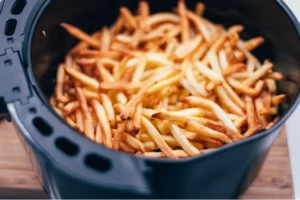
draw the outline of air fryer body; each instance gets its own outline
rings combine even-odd
[[[256,177],[282,125],[299,103],[300,57],[299,24],[291,12],[281,0],[204,0],[208,10],[205,15],[214,22],[223,24],[227,27],[234,24],[244,24],[246,28],[243,38],[248,39],[252,37],[261,35],[266,38],[266,44],[253,53],[260,58],[270,58],[275,64],[275,70],[284,73],[285,79],[278,84],[279,93],[288,93],[289,99],[281,108],[281,121],[270,130],[260,133],[253,137],[221,148],[211,153],[191,158],[179,160],[146,159],[107,149],[94,143],[69,127],[62,119],[58,117],[47,102],[47,98],[52,94],[55,83],[55,76],[58,64],[62,61],[65,54],[77,41],[68,36],[59,26],[60,22],[68,22],[77,26],[90,33],[99,29],[104,25],[109,25],[116,19],[120,6],[127,6],[135,11],[137,4],[137,0],[32,0],[27,0],[23,9],[16,9],[14,0],[5,0],[0,3],[0,29],[5,30],[0,37],[0,85],[7,85],[0,88],[0,111],[6,110],[19,133],[20,138],[47,193],[53,198],[189,198],[236,198],[251,184]],[[169,11],[177,5],[177,0],[150,0],[151,12]],[[187,0],[188,5],[192,10],[197,0]]]

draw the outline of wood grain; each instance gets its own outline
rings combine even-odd
[[[5,122],[0,122],[0,194],[0,198],[44,198],[46,197],[27,157],[11,125]],[[286,137],[284,130],[284,128],[273,147],[261,172],[256,180],[244,195],[241,196],[242,199],[293,199],[293,187],[292,183],[289,156]]]

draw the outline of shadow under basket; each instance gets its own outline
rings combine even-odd
[[[57,68],[58,64],[63,61],[65,55],[78,41],[71,37],[58,25],[62,22],[67,22],[79,27],[89,33],[99,30],[104,25],[110,26],[116,19],[121,6],[127,6],[133,11],[137,9],[138,0],[71,0],[5,0],[0,3],[0,30],[5,30],[0,35],[0,111],[7,114],[17,129],[21,140],[34,166],[44,187],[50,198],[115,198],[194,198],[203,199],[207,198],[218,199],[237,198],[255,179],[282,125],[291,114],[299,103],[300,63],[300,26],[293,14],[281,0],[229,0],[225,1],[215,0],[203,0],[207,7],[205,17],[226,27],[236,24],[246,25],[245,31],[242,35],[243,39],[247,39],[257,36],[262,36],[266,38],[266,43],[253,53],[260,59],[269,58],[275,65],[275,70],[284,73],[284,80],[278,84],[279,93],[288,93],[288,99],[280,108],[281,120],[271,129],[248,139],[223,147],[211,153],[191,158],[179,160],[148,159],[134,156],[108,149],[89,140],[68,126],[54,111],[48,103],[48,99],[53,93]],[[165,11],[171,11],[177,4],[177,0],[150,0],[151,13]],[[193,9],[197,1],[193,0],[186,0],[188,7]]]

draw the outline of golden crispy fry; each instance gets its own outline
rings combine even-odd
[[[97,49],[101,48],[100,47],[100,43],[95,39],[91,37],[87,34],[85,33],[81,30],[76,27],[66,23],[61,23],[61,26],[65,29],[73,36],[87,43],[91,46]]]
[[[202,43],[198,49],[198,51],[197,49],[193,56],[193,61],[196,61],[194,62],[201,60],[209,48],[208,44],[206,42]]]
[[[161,13],[157,14],[154,14],[148,17],[147,22],[147,26],[152,27],[158,24],[169,22],[176,24],[178,24],[180,20],[180,19],[176,14],[168,13]]]
[[[186,69],[186,78],[190,84],[196,92],[198,94],[204,97],[207,97],[208,96],[208,92],[205,90],[205,86],[204,82],[199,83],[196,79],[194,75],[192,65],[189,65],[191,66]]]
[[[88,76],[72,68],[65,68],[65,71],[76,80],[88,87],[93,88],[91,89],[98,90],[99,88],[99,82],[96,80],[92,78],[91,78]]]
[[[140,14],[140,19],[139,24],[140,28],[145,32],[148,32],[150,28],[147,25],[147,18],[149,17],[150,11],[149,5],[147,1],[144,0],[139,2],[138,10],[139,16]]]
[[[200,153],[200,151],[191,144],[188,140],[180,131],[179,127],[174,124],[172,124],[171,127],[171,132],[174,137],[176,140],[187,153],[192,156],[199,155]]]
[[[220,50],[218,56],[219,56],[219,60],[221,68],[222,68],[223,76],[226,76],[226,72],[224,75],[224,71],[226,71],[226,69],[229,65],[227,58],[227,56],[224,50]]]
[[[256,37],[258,38],[254,38],[246,42],[245,41],[244,47],[246,50],[251,51],[257,48],[265,41],[263,37]]]
[[[101,124],[98,124],[96,128],[96,132],[95,141],[99,144],[103,144],[103,134],[101,128]]]
[[[269,92],[274,93],[276,93],[277,92],[277,88],[276,81],[272,79],[265,79],[266,84],[269,91]]]
[[[74,101],[72,102],[71,102],[64,106],[64,108],[62,110],[64,115],[67,116],[76,111],[78,108],[80,106],[78,101]]]
[[[264,81],[261,81],[263,80],[257,82],[254,89],[243,85],[243,84],[233,79],[228,79],[229,84],[236,90],[239,92],[243,93],[251,97],[256,97],[260,95],[264,87]]]
[[[150,121],[144,117],[142,117],[142,124],[149,134],[154,140],[158,146],[161,150],[163,152],[169,157],[172,158],[177,158],[177,157],[170,147],[166,144],[166,143],[162,138],[160,134]]]
[[[130,27],[134,29],[137,27],[137,22],[135,18],[129,9],[125,7],[122,7],[120,10],[120,12],[126,24]]]
[[[72,118],[68,117],[65,118],[65,119],[68,124],[75,129],[79,131],[80,129],[77,124],[76,124]]]
[[[78,56],[82,58],[93,58],[100,59],[105,58],[118,59],[121,55],[121,53],[116,51],[103,51],[87,50],[81,50],[78,52]]]
[[[234,141],[224,134],[217,131],[215,131],[201,124],[194,121],[188,121],[185,128],[186,129],[190,131],[195,132],[201,135],[202,136],[211,138],[219,140],[226,143],[231,143]]]
[[[80,132],[84,132],[84,122],[82,113],[80,109],[77,109],[75,113],[76,123],[77,124],[80,131]]]
[[[261,108],[263,109],[259,110],[259,114],[262,115],[269,115],[267,116],[273,115],[277,115],[278,111],[278,108],[276,107],[272,107],[270,108]]]
[[[191,21],[192,22],[193,22],[197,29],[203,36],[206,42],[210,43],[212,39],[211,36],[211,35],[206,25],[204,24],[202,19],[194,13],[190,11],[187,11],[187,16]]]
[[[244,64],[240,63],[233,65],[222,70],[222,73],[224,77],[231,76],[231,75],[236,73],[237,72],[245,70],[248,67]]]
[[[102,61],[98,61],[97,64],[96,69],[100,76],[102,81],[107,82],[113,82],[114,80],[114,79],[111,73],[105,68],[101,62]]]
[[[64,95],[64,89],[63,91],[64,84],[65,74],[64,65],[59,65],[57,73],[56,81],[55,94],[58,101],[63,102],[65,103],[69,101],[69,98],[68,97]]]
[[[272,97],[272,105],[276,106],[283,103],[286,99],[287,97],[287,95],[280,95]]]
[[[190,39],[190,26],[189,21],[187,17],[187,9],[184,0],[179,0],[178,5],[178,9],[180,18],[181,34],[181,41],[184,43],[189,41]]]
[[[93,140],[95,137],[95,131],[94,129],[92,116],[88,108],[87,101],[85,97],[81,88],[75,88],[76,91],[76,95],[80,105],[81,111],[83,115],[84,125],[84,129],[85,135],[89,138]]]
[[[196,15],[201,16],[204,14],[206,6],[204,6],[206,5],[201,2],[199,2],[196,4],[195,13]]]
[[[242,109],[231,100],[225,91],[223,87],[217,87],[215,90],[215,92],[220,102],[226,109],[235,114],[241,116],[245,115],[245,114]]]
[[[167,156],[167,154],[163,152],[147,152],[143,154],[142,155],[148,158],[167,158],[170,156]],[[172,153],[178,158],[182,158],[189,157],[189,156],[185,151],[181,150],[172,150]]]
[[[144,73],[146,66],[147,62],[146,64],[146,58],[142,56],[139,60],[138,64],[135,69],[135,71],[132,78],[131,82],[134,83],[139,83],[141,81],[143,73]]]
[[[216,73],[200,62],[195,62],[194,65],[199,72],[201,73],[206,77],[217,85],[221,85],[223,81],[220,75]]]
[[[192,97],[188,97],[183,101],[185,102],[193,105],[210,109],[215,113],[219,120],[223,122],[226,126],[234,130],[237,130],[232,122],[229,118],[228,116],[220,106],[215,103],[200,97],[196,97],[190,96]]]
[[[242,136],[245,138],[249,137],[253,135],[259,131],[261,130],[261,126],[258,122],[257,115],[255,111],[255,107],[252,99],[250,98],[246,98],[246,108],[247,114],[248,120],[247,118],[248,124],[248,129],[246,133]]]
[[[184,43],[181,45],[179,45],[174,54],[177,59],[182,60],[186,58],[195,52],[197,49],[201,44],[203,40],[203,37],[200,35],[199,35],[194,38],[196,39],[189,40]]]
[[[116,125],[116,122],[114,109],[111,101],[109,97],[105,94],[101,94],[100,96],[101,98],[101,102],[106,112],[108,120],[112,128],[113,126],[113,129]]]
[[[142,107],[143,107],[142,103],[139,103],[136,108],[133,120],[133,130],[136,134],[137,133],[140,131],[141,127],[141,123],[142,111]]]
[[[247,86],[251,86],[252,85],[258,80],[264,76],[273,68],[273,64],[271,63],[267,63],[262,66],[262,67],[252,74],[251,74],[247,80],[243,81],[243,85]]]
[[[92,106],[94,111],[96,114],[98,121],[101,126],[103,135],[103,143],[106,147],[111,148],[112,148],[112,134],[108,119],[104,108],[100,103],[100,102],[96,100],[92,100],[91,103]]]
[[[283,74],[278,72],[271,72],[273,73],[269,73],[267,76],[268,79],[272,79],[278,81],[283,80]]]
[[[102,29],[101,40],[101,50],[104,51],[108,51],[110,50],[111,42],[112,38],[111,40],[111,35],[107,27],[105,27]]]
[[[124,142],[125,143],[130,145],[130,146],[143,153],[144,151],[145,153],[145,149],[142,143],[143,142],[141,142],[129,134],[125,133],[121,133],[120,137],[120,141]]]
[[[120,142],[119,146],[120,150],[124,151],[125,152],[133,154],[136,153],[136,149],[135,149],[129,145],[123,142]]]

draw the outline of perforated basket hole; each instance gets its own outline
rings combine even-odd
[[[79,152],[79,147],[73,142],[66,138],[62,137],[61,137],[57,139],[56,138],[55,144],[58,149],[64,153],[69,156],[74,156],[78,154]]]
[[[40,117],[37,117],[33,119],[33,123],[37,130],[44,136],[49,136],[53,133],[53,129],[52,128],[44,119]]]
[[[15,32],[16,27],[17,23],[17,20],[15,19],[9,19],[6,24],[6,26],[4,32],[6,36],[12,36]]]
[[[85,162],[86,166],[87,166],[97,171],[102,172],[106,172],[110,170],[112,166],[112,164],[110,160],[106,158],[98,156],[99,155],[94,154],[90,154],[85,157]]]
[[[16,0],[11,10],[11,13],[14,15],[19,15],[24,9],[27,3],[27,1],[25,0]]]

